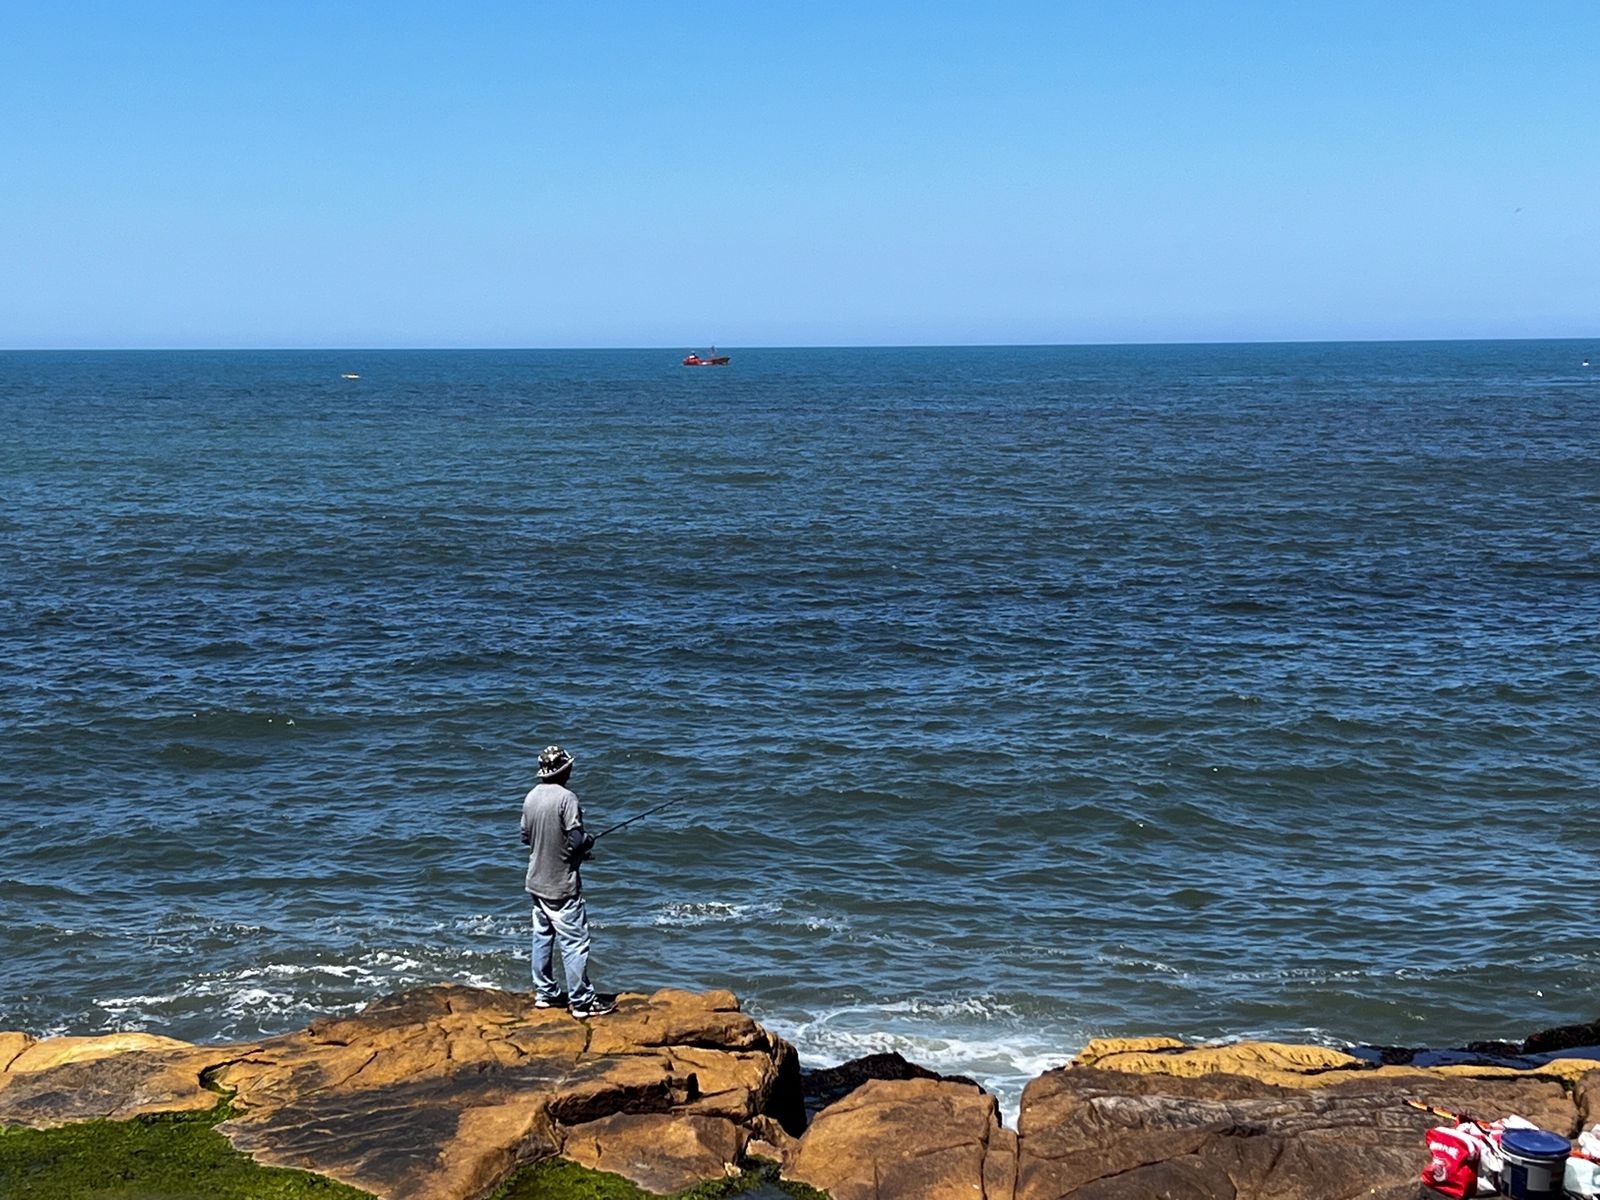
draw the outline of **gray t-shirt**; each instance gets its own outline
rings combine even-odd
[[[521,839],[531,848],[524,887],[529,893],[548,901],[567,900],[579,894],[581,883],[577,868],[568,858],[567,831],[582,825],[582,812],[578,798],[573,792],[558,784],[542,783],[534,787],[525,797],[521,819]]]

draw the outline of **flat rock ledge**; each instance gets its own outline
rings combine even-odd
[[[889,1055],[815,1073],[808,1100],[794,1049],[742,1012],[729,992],[625,995],[615,1015],[587,1022],[534,1006],[529,994],[436,986],[380,1000],[353,1016],[314,1022],[307,1030],[250,1044],[200,1046],[142,1034],[44,1040],[0,1032],[0,1124],[46,1127],[91,1119],[210,1109],[230,1089],[234,1115],[218,1127],[234,1146],[264,1164],[312,1170],[391,1200],[475,1200],[494,1191],[518,1166],[553,1155],[624,1176],[646,1191],[668,1194],[736,1173],[754,1156],[782,1163],[782,1176],[845,1200],[1039,1200],[1167,1197],[1177,1200],[1413,1199],[1428,1116],[1402,1104],[1405,1097],[1489,1116],[1514,1111],[1563,1134],[1600,1120],[1600,1061],[1559,1048],[1600,1041],[1600,1024],[1442,1056],[1257,1042],[1195,1047],[1169,1039],[1102,1039],[1026,1086],[1016,1131],[1003,1127],[994,1099],[969,1081],[936,1075]]]
[[[310,1170],[392,1200],[467,1200],[490,1193],[519,1165],[558,1154],[626,1176],[645,1189],[666,1193],[735,1172],[751,1137],[784,1140],[804,1122],[796,1052],[743,1013],[730,992],[623,995],[614,1015],[584,1023],[560,1009],[536,1009],[531,995],[446,985],[378,1000],[353,1017],[318,1020],[304,1031],[248,1044],[200,1046],[144,1035],[34,1040],[17,1033],[0,1033],[0,1124],[48,1127],[97,1118],[122,1119],[162,1112],[210,1110],[230,1090],[235,1115],[218,1127],[234,1146],[264,1165]]]

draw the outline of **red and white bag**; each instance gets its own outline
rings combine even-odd
[[[1501,1151],[1501,1135],[1508,1130],[1532,1130],[1533,1122],[1524,1117],[1503,1117],[1497,1122],[1462,1122],[1457,1125],[1443,1125],[1426,1133],[1429,1160],[1422,1170],[1422,1181],[1441,1195],[1460,1198],[1472,1195],[1497,1195],[1507,1157]],[[1472,1169],[1472,1181],[1467,1182],[1467,1165]]]
[[[1438,1127],[1427,1131],[1425,1137],[1430,1159],[1421,1171],[1421,1183],[1439,1194],[1459,1200],[1478,1194],[1478,1165],[1480,1153],[1480,1141],[1464,1133],[1461,1128]]]

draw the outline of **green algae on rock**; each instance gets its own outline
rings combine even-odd
[[[621,1176],[581,1166],[565,1159],[555,1158],[541,1161],[517,1172],[490,1200],[663,1200],[658,1194],[643,1190]],[[826,1194],[801,1184],[776,1179],[776,1164],[763,1164],[749,1169],[739,1176],[707,1183],[671,1195],[665,1200],[724,1200],[736,1197],[753,1200],[829,1200]]]
[[[372,1200],[369,1193],[305,1171],[262,1166],[233,1148],[214,1126],[232,1114],[227,1100],[208,1112],[150,1115],[123,1121],[89,1121],[47,1129],[0,1127],[0,1196],[12,1200]]]
[[[357,1014],[319,1019],[306,1029],[251,1043],[199,1046],[141,1035],[37,1040],[17,1032],[0,1044],[0,1123],[38,1130],[182,1113],[202,1115],[225,1093],[231,1100],[204,1127],[260,1166],[314,1173],[383,1200],[478,1200],[503,1184],[519,1166],[562,1155],[578,1166],[616,1173],[647,1194],[671,1195],[711,1185],[726,1195],[751,1153],[779,1159],[804,1117],[795,1051],[742,1012],[731,992],[688,993],[671,989],[621,997],[617,1012],[593,1027],[560,1010],[538,1010],[531,995],[437,984],[373,1002]],[[114,1193],[129,1200],[195,1195],[191,1189]],[[31,1180],[41,1172],[18,1167]]]
[[[149,1115],[123,1121],[88,1121],[46,1129],[0,1126],[0,1195],[7,1200],[373,1200],[372,1194],[314,1173],[288,1168],[262,1166],[231,1146],[215,1127],[236,1113],[228,1099],[222,1099],[210,1112]],[[554,1157],[519,1170],[489,1200],[663,1200],[618,1176]],[[675,1193],[664,1200],[766,1200],[828,1200],[826,1194],[794,1182],[776,1180],[777,1164],[757,1162],[738,1176]]]

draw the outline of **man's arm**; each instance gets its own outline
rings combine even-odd
[[[532,828],[529,820],[529,816],[527,806],[525,801],[522,811],[520,821],[520,832],[521,840],[524,845],[531,845],[531,836]]]
[[[570,828],[566,832],[568,859],[577,864],[592,857],[592,849],[596,840],[594,836],[586,833],[581,823]]]
[[[573,804],[570,809],[563,812],[565,829],[567,856],[570,862],[577,864],[589,859],[596,839],[584,830],[581,806]]]

